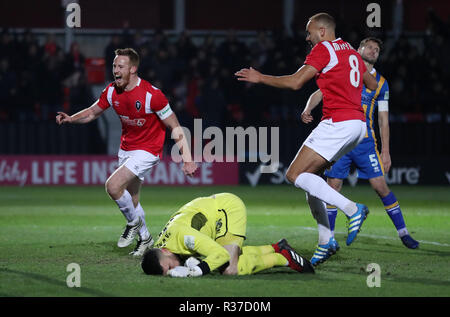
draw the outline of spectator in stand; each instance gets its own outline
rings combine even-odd
[[[47,35],[46,41],[44,45],[44,51],[46,55],[51,56],[56,56],[58,50],[58,46],[56,43],[55,35],[51,33]]]
[[[104,53],[106,69],[105,71],[106,73],[106,77],[108,81],[112,81],[113,79],[113,75],[110,70],[110,68],[113,63],[113,61],[115,57],[115,50],[122,47],[123,45],[122,37],[116,34],[111,37],[111,41],[110,42],[106,47]]]

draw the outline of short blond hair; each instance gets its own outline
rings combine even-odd
[[[138,67],[139,65],[140,60],[139,55],[133,48],[124,48],[122,49],[116,49],[115,51],[115,55],[118,56],[127,56],[129,57],[130,63],[133,67],[134,66]]]
[[[315,21],[315,22],[323,24],[324,26],[333,30],[335,30],[336,26],[336,24],[335,20],[332,16],[327,13],[322,12],[314,15],[309,18],[309,21]]]

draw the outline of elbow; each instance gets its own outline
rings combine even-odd
[[[378,83],[375,79],[371,78],[366,85],[367,88],[373,91],[374,89],[375,91],[378,87]]]
[[[377,89],[378,85],[376,83],[372,83],[371,82],[370,87],[368,87],[371,91],[372,89],[372,91]]]
[[[302,88],[303,84],[303,82],[295,82],[292,86],[291,84],[291,89],[294,90],[300,90]]]

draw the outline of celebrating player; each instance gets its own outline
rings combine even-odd
[[[172,111],[167,99],[161,91],[146,81],[138,77],[139,56],[135,50],[130,48],[116,49],[113,64],[113,73],[115,80],[104,89],[99,99],[92,105],[71,116],[59,111],[55,121],[60,125],[65,123],[84,124],[96,119],[111,106],[119,117],[122,125],[122,132],[120,148],[118,154],[118,167],[106,182],[105,187],[108,194],[117,204],[127,221],[125,229],[118,241],[118,246],[122,248],[130,245],[138,234],[139,238],[136,247],[131,254],[135,256],[141,256],[146,249],[152,246],[154,241],[146,226],[144,210],[139,202],[139,196],[142,182],[146,173],[159,162],[162,152],[166,126],[176,133],[178,138],[176,142],[179,147],[184,163],[182,169],[186,175],[192,176],[198,166],[192,161],[190,151],[176,115]]]
[[[216,269],[226,275],[247,275],[277,266],[287,266],[299,272],[308,273],[315,273],[311,263],[296,253],[283,238],[276,244],[260,246],[242,246],[246,233],[246,221],[247,217],[245,205],[238,196],[228,193],[220,193],[207,197],[199,197],[181,207],[170,219],[159,235],[154,248],[147,250],[144,254],[141,265],[143,270],[146,274],[159,275],[168,275],[174,277],[202,276]]]
[[[374,90],[370,90],[363,87],[361,103],[366,115],[367,132],[363,140],[355,149],[345,155],[329,169],[325,171],[328,184],[338,191],[342,189],[343,179],[347,177],[352,163],[356,165],[359,178],[367,179],[380,198],[387,212],[398,232],[399,237],[406,247],[413,249],[419,247],[419,242],[413,239],[408,232],[398,201],[387,185],[384,176],[390,169],[391,161],[389,150],[389,115],[388,110],[389,90],[388,83],[384,77],[374,69],[374,65],[378,59],[383,42],[377,38],[370,37],[361,41],[358,50],[368,70],[377,79],[378,87]],[[322,101],[322,92],[318,89],[309,99],[302,115],[302,119],[306,124],[312,121],[311,111]],[[327,208],[331,231],[334,235],[335,220],[337,215],[337,207],[328,204]],[[378,122],[381,140],[381,157],[378,149],[373,125],[376,108],[378,111]]]
[[[319,238],[318,246],[311,260],[314,266],[324,261],[336,252],[336,242],[331,233],[326,208],[324,202],[337,206],[348,216],[349,222],[347,245],[351,244],[356,237],[369,211],[365,205],[353,202],[345,197],[330,186],[318,175],[327,167],[353,148],[362,140],[366,133],[366,128],[364,112],[361,106],[361,94],[363,83],[370,89],[374,90],[377,86],[375,78],[368,72],[359,54],[352,48],[350,44],[335,36],[335,29],[336,25],[333,17],[326,13],[320,13],[311,17],[308,22],[306,28],[307,35],[306,39],[313,47],[301,68],[293,74],[284,76],[275,76],[265,75],[252,68],[239,70],[236,74],[238,80],[256,83],[261,83],[278,88],[299,89],[308,81],[314,77],[324,96],[323,115],[322,120],[305,141],[287,170],[286,178],[297,187],[306,191],[307,199],[313,215],[318,224]]]

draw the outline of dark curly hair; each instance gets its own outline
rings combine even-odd
[[[160,259],[162,255],[162,251],[160,249],[156,248],[152,248],[152,249],[147,250],[144,254],[142,259],[141,266],[146,275],[162,275],[163,273],[163,269],[160,263]]]

